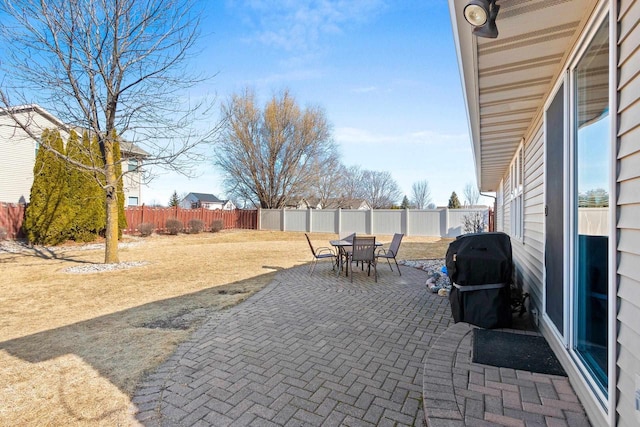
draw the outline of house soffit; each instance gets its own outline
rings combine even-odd
[[[545,100],[562,71],[568,52],[575,42],[578,33],[595,1],[587,0],[497,0],[500,10],[496,21],[499,32],[498,39],[478,38],[472,35],[472,28],[464,19],[463,10],[469,0],[449,0],[450,10],[470,127],[477,178],[481,191],[496,191],[522,139],[527,137],[542,111]]]

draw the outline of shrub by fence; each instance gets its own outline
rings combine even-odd
[[[0,229],[5,230],[7,239],[14,239],[21,236],[22,226],[25,213],[25,205],[21,204],[17,204],[0,202]]]
[[[257,210],[209,210],[204,208],[192,209],[185,209],[177,207],[164,208],[160,207],[148,207],[143,205],[124,208],[128,226],[124,233],[133,234],[138,232],[137,227],[143,223],[149,223],[154,225],[156,232],[166,232],[166,223],[168,219],[176,219],[180,221],[187,226],[191,220],[195,219],[203,221],[205,231],[210,231],[213,222],[217,220],[222,221],[224,229],[257,229]]]

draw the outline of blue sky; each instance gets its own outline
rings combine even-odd
[[[428,179],[434,203],[445,205],[452,191],[456,191],[461,199],[464,186],[475,179],[468,129],[447,3],[443,0],[399,1],[369,0],[304,1],[292,0],[207,1],[202,27],[201,52],[193,65],[215,76],[207,84],[199,86],[190,96],[214,95],[221,101],[246,87],[252,87],[263,100],[288,87],[301,105],[319,105],[326,111],[345,166],[358,165],[365,169],[390,172],[404,193],[411,197],[411,186],[416,181]],[[203,192],[225,197],[220,178],[210,162],[199,166],[199,178],[189,179],[172,174],[163,175],[152,181],[143,192],[143,202],[167,204],[171,193]]]

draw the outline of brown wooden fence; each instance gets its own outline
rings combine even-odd
[[[205,230],[210,230],[212,222],[216,220],[223,220],[223,229],[257,229],[257,210],[209,210],[204,208],[190,209],[184,209],[177,207],[166,208],[158,207],[148,207],[143,205],[134,207],[126,207],[125,212],[128,226],[124,233],[131,234],[135,234],[140,223],[152,223],[155,227],[156,231],[161,232],[166,231],[166,221],[171,218],[175,218],[181,221],[187,228],[189,220],[194,219],[199,219],[203,221],[205,225]]]
[[[21,236],[22,226],[24,218],[25,209],[25,205],[21,204],[17,204],[0,202],[0,229],[3,229],[6,233],[6,238],[10,239],[14,239]],[[0,237],[3,235],[2,230],[0,230]]]
[[[495,226],[495,211],[493,208],[489,208],[488,223],[488,231],[490,232],[494,232],[496,231]]]
[[[130,207],[124,208],[128,226],[124,233],[129,234],[136,234],[139,223],[152,223],[158,232],[166,232],[166,220],[170,218],[178,218],[187,228],[189,220],[196,218],[203,221],[205,225],[205,230],[210,230],[212,222],[216,220],[222,220],[224,229],[238,228],[243,229],[257,229],[257,210],[234,210],[228,211],[218,210],[170,208],[147,207],[143,206]],[[26,205],[22,204],[16,204],[0,202],[0,237],[4,229],[7,239],[14,239],[22,237],[22,227]]]

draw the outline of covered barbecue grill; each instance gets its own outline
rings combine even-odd
[[[446,256],[447,273],[453,285],[449,296],[453,318],[455,322],[467,322],[485,328],[501,328],[510,327],[512,318],[510,304],[510,286],[512,279],[512,251],[509,235],[499,232],[468,234],[460,236],[449,245]]]

